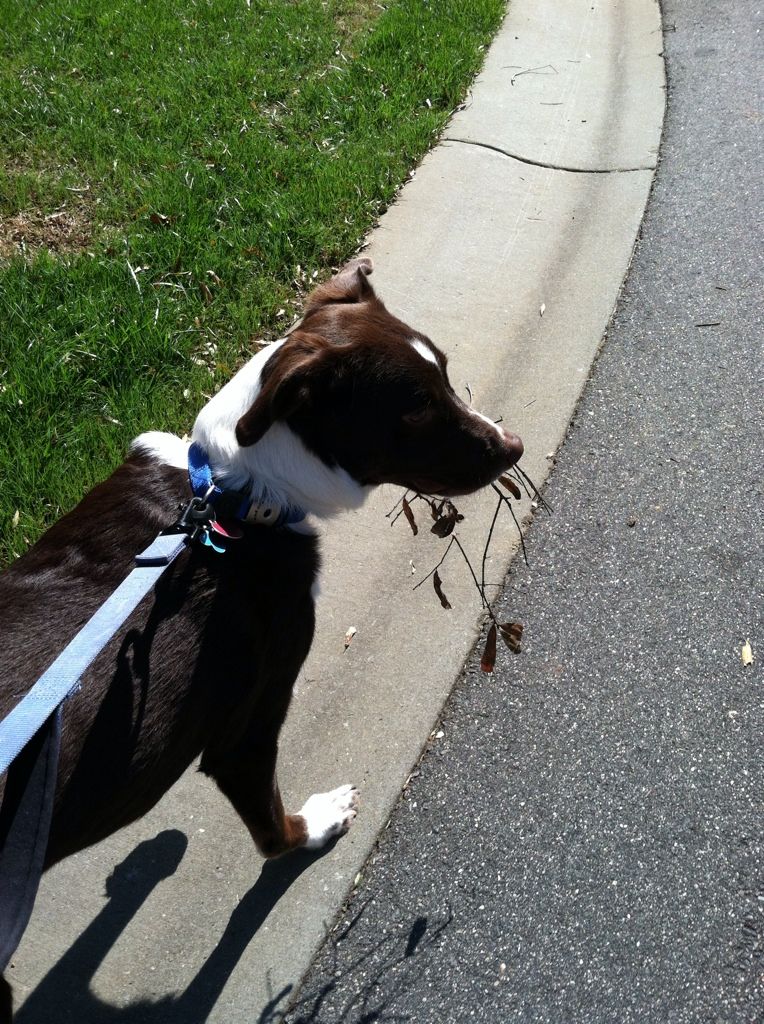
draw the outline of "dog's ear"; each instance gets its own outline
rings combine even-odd
[[[319,336],[301,332],[292,336],[265,367],[261,389],[251,408],[238,420],[235,430],[236,439],[242,447],[248,447],[260,440],[274,422],[285,419],[309,399],[309,383],[317,378],[319,365],[330,356],[330,345]]]
[[[365,301],[375,297],[374,289],[367,279],[373,270],[373,261],[368,257],[361,257],[351,261],[331,279],[313,290],[306,300],[305,315],[328,303],[353,303]]]

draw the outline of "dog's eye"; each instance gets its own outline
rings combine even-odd
[[[422,425],[430,420],[434,414],[432,408],[429,404],[416,409],[409,413],[403,415],[403,420],[406,424],[417,426]]]

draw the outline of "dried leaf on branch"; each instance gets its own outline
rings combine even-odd
[[[496,658],[497,634],[497,628],[495,623],[492,623],[487,634],[486,643],[483,652],[480,665],[482,671],[486,673],[491,673],[494,669]]]
[[[522,498],[522,493],[518,485],[511,478],[506,475],[503,475],[498,478],[498,482],[518,500]]]
[[[442,589],[442,581],[436,568],[433,577],[434,588],[443,608],[450,611],[452,607]]]
[[[419,532],[412,509],[413,501],[424,501],[429,508],[433,523],[430,533],[448,541],[440,561],[413,586],[415,590],[432,578],[434,590],[443,608],[449,610],[453,607],[444,592],[439,570],[446,560],[454,545],[458,549],[480,596],[481,602],[491,621],[481,659],[481,669],[487,673],[494,671],[498,634],[511,653],[520,653],[523,630],[522,623],[498,623],[487,594],[487,588],[499,585],[487,581],[486,574],[493,535],[502,507],[508,511],[518,531],[520,544],[527,564],[527,557],[522,529],[510,498],[497,485],[518,501],[524,496],[549,513],[551,509],[529,476],[518,464],[490,485],[499,499],[485,540],[478,577],[467,552],[456,531],[456,526],[465,519],[450,499],[417,492],[406,491],[387,515],[394,524],[401,514],[405,516],[415,536]],[[413,493],[410,503],[407,496]]]
[[[418,533],[418,529],[413,512],[409,503],[405,497],[402,500],[402,509],[406,519],[410,526],[415,537]]]
[[[450,535],[453,531],[458,522],[463,521],[464,516],[460,514],[452,502],[445,500],[437,510],[438,516],[434,524],[431,528],[431,532],[440,538],[444,538]]]
[[[509,622],[508,623],[500,624],[499,629],[502,638],[506,645],[512,653],[520,653],[523,630],[523,624]]]

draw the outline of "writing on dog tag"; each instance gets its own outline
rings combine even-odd
[[[231,520],[213,520],[210,524],[212,530],[216,533],[228,539],[234,540],[239,539],[243,536],[243,529],[239,524]]]

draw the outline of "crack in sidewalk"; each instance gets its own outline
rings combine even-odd
[[[521,156],[490,144],[467,139],[445,136],[442,141],[474,146],[487,149],[514,160],[533,166],[548,169],[580,174],[598,174],[631,173],[645,171],[655,172],[657,165],[644,165],[632,167],[594,168],[580,168],[548,163]]]

